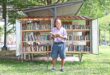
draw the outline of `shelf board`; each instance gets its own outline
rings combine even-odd
[[[74,42],[78,42],[78,41],[82,42],[86,41],[84,42],[90,42],[90,40],[74,40]],[[38,42],[36,41],[21,41],[25,43],[26,42]],[[42,41],[48,42],[50,40],[44,40]],[[69,42],[68,39],[67,42]]]
[[[31,44],[35,42],[38,43],[37,41],[22,41],[23,45],[24,43]],[[44,46],[49,44],[48,41],[49,43],[48,39],[47,41],[43,41],[43,44],[42,43],[38,45],[45,45]]]
[[[38,42],[36,41],[21,41],[24,42]]]
[[[86,42],[90,42],[90,40],[86,40]]]
[[[90,42],[90,40],[74,40],[74,42]]]
[[[90,31],[90,29],[67,29],[67,32],[83,32]],[[50,32],[52,30],[22,30],[22,32]]]
[[[22,30],[22,32],[50,32],[50,30]]]
[[[82,51],[82,52],[75,50],[77,51],[68,51],[65,53],[70,54],[78,54],[82,53],[83,54],[87,54],[91,52],[87,51],[89,52],[85,51]]]
[[[80,42],[78,41],[82,42],[86,42],[84,41],[89,42],[91,41],[89,40],[74,40],[74,42]]]
[[[69,32],[83,32],[90,31],[90,29],[66,29],[68,33]]]
[[[43,54],[47,53],[47,54],[51,52],[52,51],[26,51],[21,53],[28,54]]]
[[[73,30],[71,29],[66,29],[68,33],[69,32],[73,32]]]
[[[48,53],[46,54],[51,53],[51,51],[25,51],[21,53],[28,54],[43,54]],[[87,51],[89,52],[85,51],[81,51],[83,52],[77,51],[68,51],[65,53],[70,54],[82,54],[80,53],[85,54],[89,54],[91,52]]]
[[[90,31],[90,29],[73,29],[73,32],[83,32]]]

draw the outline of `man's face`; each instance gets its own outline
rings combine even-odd
[[[55,24],[58,29],[62,28],[61,27],[61,20],[57,19],[56,22],[56,24]]]

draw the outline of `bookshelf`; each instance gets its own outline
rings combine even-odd
[[[19,22],[20,27],[19,31],[20,31],[19,35],[20,41],[19,43],[21,43],[20,45],[19,52],[23,57],[23,59],[27,58],[24,56],[28,55],[31,55],[31,53],[33,57],[33,54],[44,54],[48,55],[51,51],[52,44],[52,40],[50,38],[50,32],[53,26],[53,18],[51,17],[39,17],[41,18],[37,17],[39,18],[24,18],[19,20],[20,24]],[[91,36],[92,34],[91,30],[92,30],[91,28],[92,24],[92,19],[85,17],[79,16],[63,17],[65,16],[60,17],[62,16],[58,17],[62,20],[63,27],[66,28],[68,35],[66,45],[67,43],[67,47],[66,50],[67,54],[78,54],[80,58],[81,61],[82,55],[83,54],[88,53],[92,53],[92,40]]]
[[[92,42],[91,39],[91,35],[90,37],[91,33],[92,20],[86,19],[82,19],[85,17],[71,17],[67,18],[66,16],[66,19],[62,18],[62,21],[63,25],[67,30],[68,35],[67,46],[67,53],[71,54],[72,53],[91,53],[92,52],[91,43]]]
[[[21,40],[22,44],[22,53],[25,54],[34,54],[35,53],[42,54],[46,53],[45,54],[49,52],[51,48],[50,37],[50,33],[49,33],[51,29],[51,19],[41,18],[34,18],[36,19],[20,20],[22,21],[21,24],[22,38],[22,42]]]

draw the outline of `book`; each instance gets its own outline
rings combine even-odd
[[[60,34],[57,34],[50,32],[51,35],[55,37],[60,37]]]

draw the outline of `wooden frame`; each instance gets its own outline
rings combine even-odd
[[[22,30],[22,28],[23,24],[21,23],[27,23],[29,21],[49,21],[52,29],[52,24],[51,23],[53,22],[53,18],[51,17],[39,17],[37,18],[25,18],[19,19],[21,26],[20,24],[21,28],[21,31],[20,29],[21,33],[21,39],[22,37],[21,43],[22,45],[21,46],[20,55],[23,60],[27,59],[26,58],[26,55],[29,55],[29,60],[32,60],[33,58],[33,54],[44,54],[48,57],[51,51],[51,48],[47,48],[47,50],[45,51],[41,50],[43,51],[30,51],[32,50],[27,51],[23,51],[23,47],[24,43],[29,42],[27,43],[34,42],[36,41],[27,41],[23,39],[27,39],[25,38],[24,37],[25,33],[32,33],[30,32],[35,33],[33,32],[37,33],[35,32],[45,33],[43,34],[50,32],[50,29],[41,30],[43,29],[39,30],[41,29],[36,30],[30,29],[32,30],[26,29]],[[72,20],[81,20],[85,21],[85,24],[90,28],[88,29],[79,29],[81,28],[77,29],[67,29],[67,32],[70,33],[77,32],[75,33],[80,32],[84,33],[84,35],[90,34],[88,35],[89,37],[89,41],[88,39],[82,40],[89,46],[90,50],[89,51],[85,51],[81,50],[80,51],[76,50],[72,51],[68,51],[67,54],[77,54],[79,58],[80,63],[82,60],[83,53],[84,54],[92,53],[92,50],[91,45],[92,41],[90,40],[92,40],[90,36],[91,34],[91,25],[92,19],[87,17],[81,16],[60,16],[58,17],[62,20],[68,20],[69,21],[70,19],[71,23],[72,23],[71,19]],[[74,45],[75,43],[76,42],[78,43],[82,41],[75,41],[74,40]],[[47,45],[45,46],[47,47],[51,45],[51,44]],[[31,47],[31,45],[28,46]],[[73,24],[69,24],[71,25]],[[71,41],[73,41],[72,39]]]

